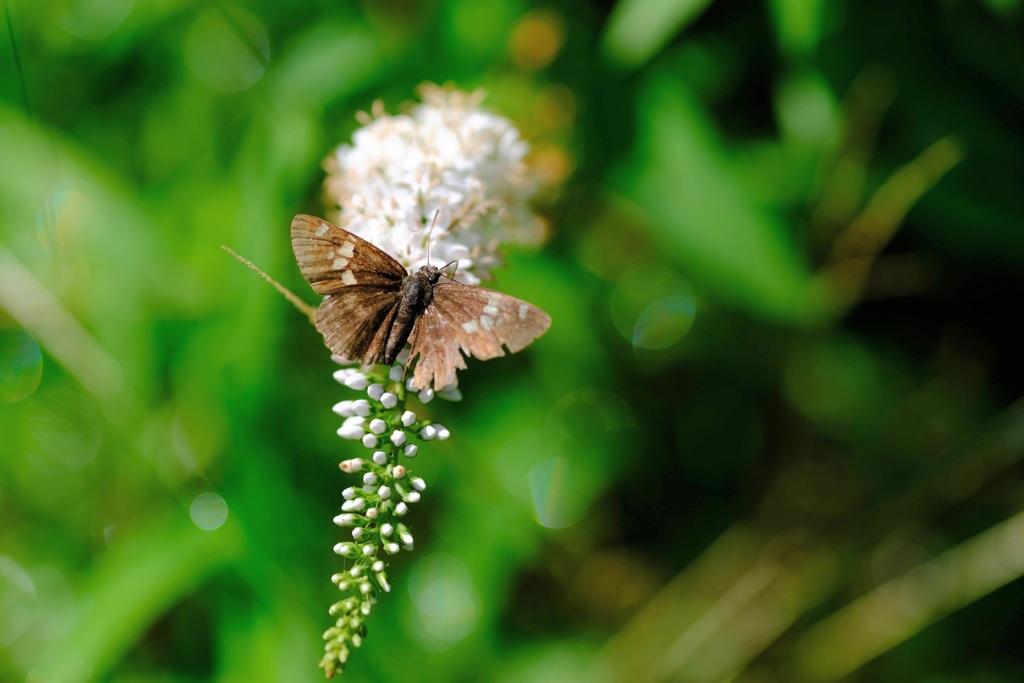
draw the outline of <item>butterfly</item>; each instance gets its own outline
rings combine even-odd
[[[409,363],[418,358],[410,385],[413,389],[442,388],[456,384],[456,370],[467,368],[463,355],[485,360],[505,355],[504,347],[513,353],[523,349],[549,329],[551,317],[538,307],[502,293],[457,282],[432,265],[421,266],[416,272],[407,271],[397,260],[365,240],[320,218],[298,214],[291,223],[292,246],[301,272],[318,294],[326,295],[316,312],[315,324],[333,353],[364,364],[392,364],[408,342],[411,346]]]

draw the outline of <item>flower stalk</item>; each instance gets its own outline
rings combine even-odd
[[[343,461],[338,465],[342,471],[359,477],[359,484],[344,489],[341,513],[334,518],[335,524],[348,531],[348,537],[334,546],[334,552],[350,561],[350,566],[331,577],[343,596],[329,610],[336,623],[324,633],[325,651],[320,666],[329,678],[342,671],[353,649],[360,647],[366,635],[365,620],[371,613],[379,595],[391,590],[387,571],[390,558],[402,550],[413,550],[414,538],[404,518],[426,488],[425,481],[409,473],[410,461],[418,455],[421,442],[448,439],[451,433],[444,426],[420,417],[408,407],[413,396],[423,405],[435,397],[433,390],[410,391],[404,379],[408,350],[400,354],[394,366],[345,367],[334,372],[334,378],[348,388],[365,394],[366,398],[343,400],[334,406],[333,411],[346,419],[337,432],[342,438],[360,442],[367,452],[363,455]],[[457,389],[442,392],[447,398],[457,398]],[[348,366],[346,359],[334,357],[337,362]]]

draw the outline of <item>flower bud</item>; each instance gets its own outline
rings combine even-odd
[[[354,440],[361,439],[365,433],[364,428],[360,425],[345,422],[337,431],[338,436],[344,439]]]
[[[351,389],[358,390],[360,391],[366,389],[369,385],[369,379],[361,373],[355,372],[344,379],[344,384]]]
[[[358,551],[355,545],[351,543],[339,543],[334,546],[334,552],[345,557],[352,558],[358,554]]]
[[[351,368],[343,368],[345,369],[340,369],[334,372],[332,376],[338,382],[344,384],[347,379],[357,371]]]

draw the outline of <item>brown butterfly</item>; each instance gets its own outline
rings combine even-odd
[[[300,270],[316,292],[325,296],[316,313],[315,324],[333,353],[366,364],[392,364],[407,342],[411,343],[410,362],[418,357],[411,384],[414,389],[441,388],[455,384],[456,370],[467,368],[462,354],[485,360],[505,355],[503,346],[513,353],[523,349],[547,330],[551,322],[549,315],[533,305],[504,294],[442,278],[441,270],[428,264],[410,273],[394,258],[363,239],[320,218],[298,214],[291,223],[292,245]]]

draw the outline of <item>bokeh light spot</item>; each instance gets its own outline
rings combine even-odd
[[[42,374],[42,354],[39,345],[31,334],[19,328],[0,329],[0,403],[14,403],[32,395],[38,387]]]
[[[519,66],[528,69],[542,69],[554,59],[564,42],[565,32],[564,24],[561,16],[549,10],[536,10],[528,13],[516,24],[509,39],[509,50],[512,61]]]
[[[574,494],[570,487],[571,464],[564,458],[553,458],[542,462],[533,468],[529,475],[531,494],[535,518],[542,526],[553,529],[567,528],[578,522],[584,512],[580,496]]]
[[[190,70],[198,80],[213,90],[222,93],[233,93],[245,90],[256,84],[265,73],[264,65],[269,57],[269,40],[266,30],[255,17],[235,7],[227,7],[220,11],[209,11],[199,16],[186,34],[184,48],[186,62]]]
[[[108,35],[121,25],[129,15],[133,6],[133,0],[68,0],[61,3],[55,14],[59,25],[70,34],[83,40],[98,40]]]
[[[566,149],[558,145],[542,142],[534,144],[529,156],[529,167],[543,185],[557,185],[565,181],[573,171],[574,161]]]
[[[228,515],[228,506],[226,502],[219,494],[207,492],[199,495],[194,499],[190,507],[190,515],[193,522],[199,529],[210,531],[219,528],[226,522]]]
[[[471,633],[478,623],[480,599],[472,584],[470,571],[460,559],[450,555],[437,553],[424,558],[414,566],[409,575],[409,591],[414,608],[409,625],[410,633],[418,638],[426,648],[436,650],[446,649]]]
[[[669,270],[644,267],[629,273],[621,279],[611,297],[612,319],[620,333],[636,348],[650,350],[666,349],[675,345],[689,332],[695,321],[697,306],[695,295],[688,282]]]
[[[560,398],[550,411],[545,424],[550,429],[570,438],[599,434],[605,434],[635,427],[636,418],[627,402],[617,394],[608,390],[594,387],[585,387],[571,392]]]
[[[836,427],[861,424],[884,408],[886,395],[880,367],[869,351],[852,340],[844,339],[832,339],[794,349],[786,363],[783,378],[785,392],[792,405],[811,420],[821,425]]]
[[[777,92],[776,107],[780,124],[787,137],[798,142],[811,145],[824,143],[837,129],[837,106],[829,86],[822,78],[807,76],[784,81]]]
[[[54,192],[50,197],[46,206],[40,209],[37,220],[38,230],[53,229],[52,237],[58,244],[67,247],[84,245],[87,226],[98,221],[99,209],[94,198],[85,192],[74,188],[64,187]]]
[[[638,317],[633,333],[633,344],[637,347],[647,349],[662,349],[672,346],[680,341],[692,327],[696,312],[696,300],[691,294],[667,297],[653,301]]]
[[[533,500],[532,487],[529,482],[533,468],[545,460],[564,458],[566,454],[562,444],[562,440],[557,433],[546,430],[534,429],[517,433],[504,442],[498,451],[495,460],[499,480],[510,493],[520,500]]]
[[[25,441],[25,453],[37,468],[49,474],[55,474],[61,470],[76,472],[81,470],[94,460],[102,444],[103,432],[98,411],[87,396],[68,390],[58,389],[37,393],[26,403],[21,422]]]

